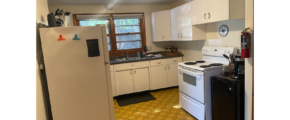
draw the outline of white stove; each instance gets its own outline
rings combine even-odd
[[[223,65],[225,65],[221,63],[217,63],[205,61],[204,63],[196,63],[196,61],[187,61],[189,62],[184,62],[178,63],[178,67],[183,68],[181,69],[186,69],[192,71],[196,70],[197,71],[206,71],[214,69],[218,69],[219,68]],[[202,60],[197,60],[200,61]]]
[[[208,47],[204,46],[202,52],[203,56],[202,60],[189,61],[178,63],[178,75],[179,83],[180,99],[179,97],[180,106],[185,110],[195,117],[200,120],[211,120],[211,89],[210,76],[216,76],[221,74],[221,67],[224,65],[228,65],[229,61],[223,57],[223,54],[230,55],[228,54],[235,53],[236,55],[236,49],[233,47]]]

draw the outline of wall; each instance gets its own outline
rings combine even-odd
[[[245,24],[245,20],[243,19],[239,19],[237,20],[230,20],[218,22],[210,23],[206,24],[207,32],[206,36],[206,40],[193,41],[179,42],[174,42],[174,46],[177,46],[180,52],[184,54],[183,60],[186,61],[190,61],[195,60],[202,59],[202,51],[201,51],[203,46],[218,46],[218,44],[211,44],[209,43],[216,42],[223,46],[238,47],[240,46],[240,41],[239,43],[240,37],[240,33],[244,28]],[[229,29],[229,34],[225,37],[221,37],[219,34],[219,27],[222,25],[227,25]],[[169,5],[171,9],[191,1],[193,0],[179,0]]]
[[[36,21],[39,22],[43,23],[47,23],[47,14],[49,13],[48,8],[47,0],[37,0],[36,3]]]
[[[168,42],[154,43],[152,42],[151,33],[151,13],[157,11],[167,10],[170,9],[170,5],[116,5],[114,9],[112,10],[106,10],[104,5],[69,5],[65,6],[49,6],[49,10],[50,12],[54,12],[58,9],[71,12],[71,14],[70,16],[72,17],[72,14],[83,13],[119,13],[138,12],[144,12],[145,20],[146,40],[146,44],[150,46],[151,46],[152,50],[149,52],[159,51],[163,51],[165,46],[168,46],[172,44],[172,42]],[[73,19],[71,18],[70,24],[73,26]]]
[[[240,19],[236,20],[231,20],[218,22],[206,24],[207,28],[206,40],[192,41],[178,42],[174,42],[174,46],[178,47],[178,50],[184,54],[183,60],[185,61],[189,61],[202,59],[202,50],[203,46],[219,46],[220,43],[223,46],[235,47],[239,47],[240,45],[240,32],[244,29],[245,25],[245,20],[243,19]],[[222,25],[227,25],[229,30],[228,35],[225,37],[221,37],[219,34],[219,27]],[[214,44],[212,43],[215,42]]]
[[[36,100],[36,120],[47,120],[47,116],[46,115],[44,101],[42,88],[41,83],[40,74],[40,70],[38,64],[39,54],[39,50],[40,44],[37,44],[37,52],[36,69]],[[46,24],[47,24],[47,14],[49,13],[48,10],[47,0],[37,0],[36,3],[36,24],[38,24],[40,22]],[[36,33],[37,37],[37,43],[39,43],[39,34],[38,32]]]
[[[253,74],[252,73],[253,61],[253,57],[245,59],[245,116],[246,120],[251,120],[252,110],[252,78]],[[254,0],[246,0],[245,5],[245,28],[249,27],[253,29],[254,25],[254,20],[253,16],[254,14]],[[252,38],[252,43],[251,43],[253,46],[253,35]],[[252,52],[254,51],[252,50],[251,50]],[[251,53],[252,55],[254,54],[252,53]]]
[[[178,47],[180,52],[181,51],[184,55],[183,60],[188,61],[202,59],[202,54],[201,50],[203,46],[209,46],[211,41],[211,39],[222,39],[220,40],[215,40],[222,44],[222,46],[228,46],[239,47],[240,45],[240,32],[245,28],[249,27],[253,28],[254,21],[253,20],[253,0],[245,0],[245,19],[233,20],[224,21],[212,23],[207,24],[207,40],[192,41],[184,42],[175,42],[174,45]],[[245,59],[245,72],[246,70],[245,77],[245,120],[251,120],[252,112],[252,69],[253,65],[252,58],[247,58],[249,59]],[[222,38],[219,34],[219,27],[224,24],[228,26],[229,30],[229,32],[227,36]],[[180,0],[171,4],[171,8],[173,8],[191,1],[192,0]]]
[[[177,0],[177,1],[170,4],[171,9],[184,4],[188,2],[194,1],[192,0]]]

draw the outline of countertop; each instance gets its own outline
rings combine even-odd
[[[120,64],[125,63],[135,62],[144,61],[152,60],[159,59],[171,58],[176,57],[183,57],[183,54],[179,54],[181,55],[172,55],[168,56],[156,57],[141,57],[137,59],[124,60],[120,61],[116,61],[117,57],[111,57],[110,60],[110,65]]]

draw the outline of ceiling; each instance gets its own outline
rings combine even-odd
[[[170,4],[179,0],[48,0],[48,4],[49,6],[66,5],[103,5],[110,4],[127,5],[150,5],[154,4],[158,5],[163,4]]]

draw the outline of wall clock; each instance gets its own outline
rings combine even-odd
[[[221,25],[219,29],[219,32],[220,36],[224,37],[227,36],[228,32],[228,27],[225,25]]]

